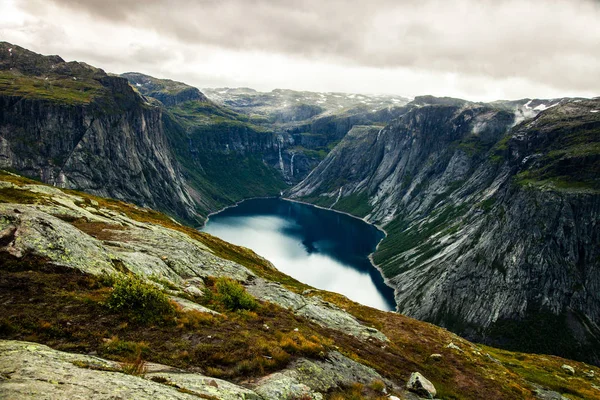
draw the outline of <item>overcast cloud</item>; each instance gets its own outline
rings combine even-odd
[[[387,93],[411,96],[422,94],[446,95],[479,100],[506,98],[576,96],[600,96],[600,2],[595,0],[395,0],[220,0],[144,0],[2,0],[0,7],[0,38],[45,54],[60,54],[64,59],[84,61],[116,73],[136,71],[183,81],[200,87],[247,86],[267,91],[278,87],[306,90]]]

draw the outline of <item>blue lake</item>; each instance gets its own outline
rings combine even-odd
[[[350,216],[304,204],[273,198],[247,200],[234,207],[226,209],[210,217],[203,230],[226,241],[249,248],[270,261],[281,271],[305,283],[320,289],[340,293],[357,302],[383,310],[395,310],[393,290],[386,285],[378,270],[371,265],[368,255],[374,251],[378,242],[383,238],[384,234],[373,226]]]

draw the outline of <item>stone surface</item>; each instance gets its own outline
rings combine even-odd
[[[374,328],[365,326],[360,323],[351,315],[331,303],[327,302],[316,296],[303,296],[286,289],[281,285],[277,283],[271,282],[259,278],[253,280],[251,284],[247,286],[247,291],[254,296],[262,300],[271,302],[280,306],[291,310],[296,314],[307,318],[323,326],[337,330],[364,339],[375,339],[381,341],[388,341],[386,336]]]
[[[565,364],[564,363],[561,367],[563,371],[571,375],[575,375],[575,370],[572,366]]]
[[[0,375],[7,378],[0,381],[0,397],[14,400],[33,399],[61,400],[66,399],[77,400],[98,399],[187,400],[198,399],[198,395],[208,395],[227,400],[256,400],[261,399],[257,394],[249,390],[227,382],[197,374],[169,372],[151,372],[144,378],[111,371],[103,371],[98,369],[107,369],[118,370],[120,364],[95,357],[66,353],[53,350],[46,346],[27,342],[0,340]],[[150,378],[158,376],[164,377],[177,386],[154,382]],[[190,391],[186,393],[179,391],[178,387]],[[160,369],[156,365],[151,369]]]
[[[283,371],[272,374],[260,379],[255,385],[254,390],[265,398],[274,399],[293,399],[305,395],[312,399],[323,399],[322,394],[337,388],[346,387],[358,382],[367,385],[375,381],[384,381],[388,387],[399,390],[394,384],[380,376],[377,372],[344,356],[337,352],[330,352],[324,360],[316,360],[300,359]]]
[[[433,384],[422,375],[418,372],[413,372],[410,377],[408,381],[406,386],[408,390],[416,393],[421,396],[428,398],[434,398],[437,392]]]

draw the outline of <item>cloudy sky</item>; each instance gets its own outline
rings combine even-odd
[[[0,39],[46,54],[58,54],[67,60],[83,61],[115,73],[134,71],[182,81],[200,87],[246,86],[261,90],[288,88],[301,90],[388,93],[410,96],[422,94],[446,95],[476,100],[511,99],[529,97],[600,96],[600,0],[209,0],[0,0]]]

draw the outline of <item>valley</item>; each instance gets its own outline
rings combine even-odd
[[[451,399],[594,398],[600,391],[596,371],[600,358],[600,98],[528,99],[482,103],[447,97],[302,92],[280,89],[265,93],[246,88],[198,89],[187,84],[132,72],[117,76],[84,63],[43,55],[0,41],[0,299],[7,305],[0,315],[0,358],[23,353],[23,366],[37,356],[25,353],[29,341],[50,346],[34,348],[65,370],[79,366],[93,376],[123,372],[119,368],[142,361],[180,370],[153,380],[153,370],[122,384],[131,387],[153,381],[162,390],[226,399],[225,391],[214,392],[209,380],[245,399],[347,398],[355,391],[368,398],[418,398],[405,387],[411,373],[421,371],[438,389],[438,397]],[[131,317],[106,307],[113,292],[132,275],[159,291],[174,308],[151,323],[127,322]],[[331,285],[322,263],[352,269]],[[70,363],[68,354],[54,351],[99,355],[104,359],[99,367],[86,358]],[[45,379],[21,369],[16,390]],[[0,390],[11,381],[0,363]],[[224,289],[245,307],[231,306]],[[106,329],[93,321],[99,314]],[[185,370],[185,384],[176,379]],[[330,211],[288,201],[308,203]]]

